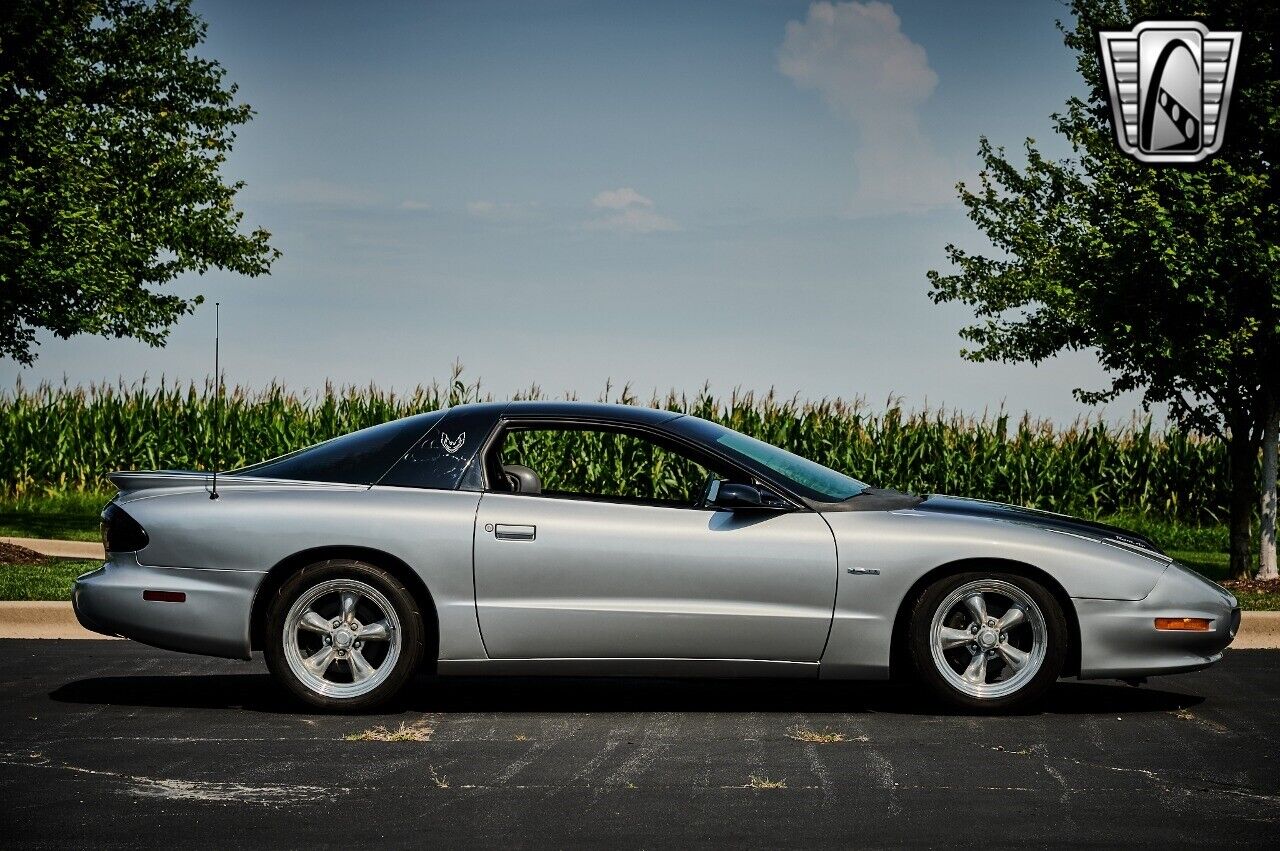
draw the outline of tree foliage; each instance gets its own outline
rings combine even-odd
[[[1093,350],[1111,378],[1109,387],[1075,390],[1082,400],[1101,403],[1129,390],[1142,391],[1144,406],[1168,402],[1172,416],[1191,426],[1225,437],[1233,446],[1233,566],[1240,572],[1249,552],[1249,518],[1256,489],[1257,453],[1266,414],[1280,396],[1280,209],[1275,170],[1280,139],[1280,75],[1275,42],[1280,6],[1235,0],[1221,2],[1073,0],[1074,22],[1060,24],[1067,47],[1075,52],[1086,94],[1068,101],[1065,112],[1053,115],[1054,129],[1071,146],[1071,156],[1051,160],[1028,138],[1021,165],[983,137],[979,150],[983,165],[977,188],[959,187],[962,202],[995,251],[987,256],[948,245],[952,274],[930,273],[933,300],[971,305],[978,321],[962,331],[970,359],[1040,362],[1065,350]],[[1241,30],[1244,34],[1222,151],[1214,158],[1191,167],[1152,166],[1128,158],[1115,143],[1097,44],[1098,29],[1126,29],[1146,18],[1202,21],[1212,30]]]
[[[265,273],[278,254],[268,243],[269,234],[260,229],[244,235],[234,203],[241,182],[225,183],[219,173],[235,138],[234,129],[252,117],[250,106],[236,102],[236,86],[226,84],[221,64],[194,55],[207,30],[185,0],[11,0],[0,20],[0,354],[29,365],[35,359],[36,331],[44,328],[63,338],[83,333],[140,339],[162,346],[172,324],[202,301],[154,289],[186,272],[220,268],[251,276]]]

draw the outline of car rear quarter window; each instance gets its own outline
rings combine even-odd
[[[463,490],[476,490],[480,488],[479,480],[470,485],[463,481],[479,449],[485,442],[496,421],[496,414],[490,411],[462,408],[448,413],[413,444],[377,484],[387,486],[454,490],[459,488],[461,481]]]
[[[441,420],[443,412],[437,411],[404,418],[357,431],[235,472],[230,475],[277,479],[371,485],[379,481],[387,472],[421,437]]]

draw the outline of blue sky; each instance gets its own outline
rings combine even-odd
[[[173,283],[178,292],[204,292],[210,303],[176,327],[167,349],[98,339],[45,340],[35,369],[0,366],[0,381],[200,378],[210,371],[213,299],[223,301],[224,363],[230,380],[257,386],[276,378],[297,389],[335,381],[405,388],[445,376],[455,357],[498,396],[530,386],[593,398],[610,378],[640,390],[768,389],[810,398],[865,395],[874,406],[894,392],[912,406],[944,404],[975,412],[1000,406],[1064,420],[1088,410],[1071,399],[1071,387],[1102,380],[1091,356],[1081,353],[1040,367],[969,364],[958,355],[965,310],[931,304],[924,272],[942,266],[946,242],[981,246],[950,186],[975,174],[978,135],[1015,149],[1027,134],[1049,142],[1049,116],[1080,85],[1053,22],[1067,11],[1054,0],[971,3],[644,2],[270,3],[208,1],[195,5],[210,26],[203,54],[220,60],[258,115],[241,133],[227,173],[248,183],[240,198],[247,225],[269,228],[284,255],[270,277],[249,280],[215,272]],[[1128,398],[1105,412],[1120,420],[1134,407]]]

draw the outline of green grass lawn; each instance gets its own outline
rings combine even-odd
[[[1231,578],[1228,573],[1229,567],[1229,554],[1225,552],[1209,551],[1177,550],[1167,550],[1168,554],[1182,564],[1192,568],[1206,577],[1216,582],[1221,582]]]
[[[96,541],[100,539],[99,514],[111,496],[103,494],[65,492],[52,495],[30,496],[0,499],[0,537],[17,537],[85,541]]]
[[[1229,570],[1229,554],[1225,552],[1216,552],[1169,550],[1168,554],[1184,565],[1192,568],[1206,577],[1216,582],[1222,582],[1230,579]],[[1236,596],[1242,609],[1272,611],[1280,610],[1280,592],[1264,592],[1236,589],[1231,592]]]
[[[5,601],[70,600],[72,582],[77,576],[101,566],[100,561],[55,561],[43,564],[0,565],[0,599]]]
[[[1280,611],[1280,593],[1274,592],[1258,592],[1237,590],[1232,592],[1236,597],[1242,610],[1251,611]]]

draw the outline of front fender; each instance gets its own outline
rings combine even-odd
[[[1168,565],[1154,558],[1089,539],[1010,522],[978,517],[934,514],[907,510],[887,512],[843,512],[824,515],[837,540],[838,580],[831,634],[822,659],[822,676],[837,678],[887,678],[895,623],[905,597],[919,581],[935,570],[961,561],[999,561],[1043,570],[1073,598],[1137,601],[1143,599],[1155,586]]]

